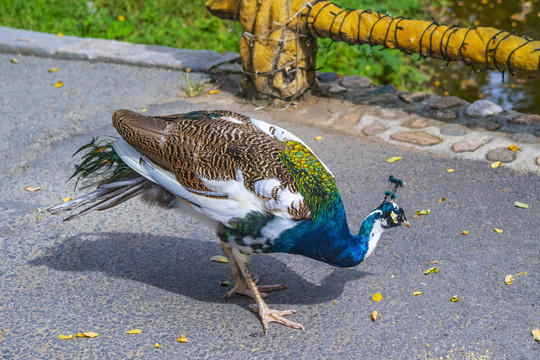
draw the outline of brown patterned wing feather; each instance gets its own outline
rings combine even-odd
[[[282,142],[258,129],[247,116],[227,111],[199,111],[182,114],[165,116],[146,116],[127,110],[117,110],[113,116],[113,124],[119,133],[132,147],[164,169],[172,172],[183,187],[197,191],[210,192],[201,179],[226,181],[236,179],[238,169],[242,172],[245,187],[253,191],[254,185],[258,180],[277,179],[280,183],[271,196],[276,201],[280,189],[287,189],[293,193],[298,193],[298,188],[288,169],[279,157],[286,146]],[[294,219],[301,220],[311,217],[304,201],[290,206],[287,210]]]

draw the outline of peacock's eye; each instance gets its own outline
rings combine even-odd
[[[393,222],[397,224],[398,222],[397,216],[395,212],[393,211],[391,211],[390,213],[391,219],[392,217]]]

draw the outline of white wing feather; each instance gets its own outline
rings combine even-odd
[[[264,200],[259,197],[244,186],[242,173],[238,169],[236,180],[220,181],[201,178],[205,186],[212,191],[202,192],[182,186],[177,180],[174,174],[160,167],[144,156],[120,138],[113,145],[116,152],[129,167],[151,181],[160,185],[178,197],[191,204],[194,209],[216,221],[227,224],[234,218],[242,218],[252,211],[262,212],[266,210]],[[222,197],[226,198],[209,197],[208,195]],[[288,218],[288,214],[282,214]]]

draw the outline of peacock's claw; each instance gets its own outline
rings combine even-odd
[[[276,322],[296,329],[300,329],[305,330],[305,328],[300,324],[289,320],[283,317],[284,316],[293,314],[296,312],[293,310],[276,310],[270,309],[265,303],[261,308],[257,307],[263,325],[263,329],[266,335],[268,331],[268,324],[271,322]]]

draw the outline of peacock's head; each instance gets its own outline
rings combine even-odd
[[[386,229],[402,225],[410,227],[410,223],[406,219],[403,209],[393,201],[395,199],[396,195],[395,195],[399,187],[403,187],[404,185],[403,181],[397,179],[393,176],[389,177],[390,190],[385,191],[385,197],[382,204],[376,209],[381,211],[380,219],[382,227]]]
[[[380,218],[381,222],[381,226],[386,229],[402,225],[410,227],[410,223],[408,222],[406,218],[403,210],[400,206],[393,202],[384,201],[377,209],[381,211],[381,215]]]

